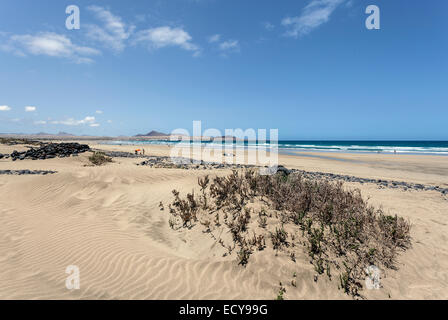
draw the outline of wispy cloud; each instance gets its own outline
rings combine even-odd
[[[0,50],[12,53],[18,56],[39,55],[69,59],[76,63],[92,63],[95,56],[102,55],[100,48],[106,48],[118,53],[124,51],[129,44],[144,44],[150,49],[158,49],[171,46],[192,52],[193,56],[199,56],[202,50],[199,45],[193,43],[191,35],[181,27],[174,27],[167,23],[159,27],[148,28],[137,31],[134,24],[125,22],[120,16],[114,14],[109,10],[100,6],[92,5],[87,7],[88,11],[92,13],[97,22],[83,24],[82,30],[79,36],[88,46],[77,44],[67,35],[50,32],[40,32],[33,34],[16,34],[0,32]],[[220,35],[214,35],[210,41],[219,43]]]
[[[299,16],[292,17],[288,17],[282,20],[282,25],[288,28],[286,35],[296,38],[307,34],[316,28],[325,23],[329,21],[331,15],[338,6],[347,0],[313,0],[304,8]]]
[[[47,121],[43,120],[38,120],[40,121],[34,121],[34,124],[37,125],[43,125],[47,124]]]
[[[213,35],[208,38],[208,42],[211,43],[215,43],[220,41],[221,37],[221,35],[220,34],[217,34]]]
[[[102,27],[91,23],[86,25],[87,31],[87,36],[92,40],[100,42],[105,46],[117,52],[120,52],[124,50],[126,46],[126,42],[135,30],[135,26],[126,24],[119,16],[113,14],[108,10],[99,6],[93,5],[88,7],[88,10],[94,13],[94,15],[103,23]]]
[[[92,126],[92,124],[95,124],[95,117],[91,116],[88,116],[83,119],[79,120],[73,119],[75,118],[71,118],[64,120],[55,120],[51,121],[51,124],[57,124],[69,126],[88,125]]]
[[[89,63],[93,62],[91,57],[102,53],[99,50],[88,47],[76,45],[66,36],[51,32],[44,32],[33,35],[25,34],[27,35],[11,35],[7,44],[1,47],[5,51],[10,51],[21,56],[26,56],[27,54],[36,55],[44,55],[54,57],[66,58],[71,60],[76,63]]]
[[[25,106],[25,112],[33,112],[37,110],[38,109],[34,106]]]
[[[239,41],[237,40],[229,40],[222,42],[219,46],[220,50],[225,51],[239,51],[240,49]]]
[[[240,52],[240,44],[238,40],[232,39],[231,39],[224,40],[220,34],[216,34],[214,35],[213,35],[208,38],[208,42],[216,47],[217,50],[221,52],[221,56],[227,57],[229,53],[236,52]]]
[[[9,106],[5,105],[0,105],[0,111],[10,111],[11,109]]]
[[[96,110],[96,114],[103,114],[103,111],[101,110]]]
[[[136,34],[134,42],[137,43],[142,43],[147,45],[149,49],[158,49],[172,46],[176,46],[188,51],[192,51],[197,56],[200,52],[200,48],[192,42],[192,38],[189,33],[181,28],[174,28],[167,26],[152,28],[140,31]]]

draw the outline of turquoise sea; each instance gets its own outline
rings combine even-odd
[[[345,140],[338,141],[324,140],[313,140],[309,141],[299,140],[280,140],[277,145],[280,152],[285,151],[289,152],[298,151],[303,152],[307,151],[332,152],[371,153],[386,153],[409,154],[423,154],[448,155],[448,141],[367,141]],[[171,145],[180,143],[185,144],[200,144],[212,147],[223,147],[224,143],[238,147],[255,148],[265,148],[269,149],[275,146],[268,141],[267,143],[259,143],[252,141],[243,141],[236,143],[228,142],[191,142],[163,140],[153,141],[129,140],[117,140],[106,142],[109,144],[119,144],[124,145],[128,144],[145,145]]]

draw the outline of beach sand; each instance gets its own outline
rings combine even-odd
[[[27,175],[0,175],[0,299],[275,299],[279,290],[279,281],[286,287],[285,299],[352,299],[338,289],[338,280],[321,277],[315,283],[314,278],[315,271],[306,253],[292,261],[286,254],[276,256],[272,251],[266,250],[252,257],[246,268],[239,266],[233,257],[223,257],[215,241],[200,228],[172,230],[169,226],[170,213],[159,209],[160,200],[166,204],[172,202],[172,188],[184,193],[197,188],[197,178],[205,175],[226,174],[229,170],[197,170],[163,169],[135,165],[143,159],[114,158],[114,162],[100,167],[91,167],[88,160],[89,152],[76,157],[38,161],[26,160],[13,162],[9,159],[0,159],[0,170],[10,169],[57,170],[57,174],[41,176]],[[385,212],[407,218],[411,223],[412,248],[401,254],[398,259],[398,270],[389,270],[381,275],[382,289],[362,291],[367,299],[448,299],[448,197],[436,191],[423,191],[382,188],[375,184],[345,183],[346,188],[359,188],[369,203],[383,208]],[[440,156],[375,154],[311,153],[279,156],[279,162],[288,168],[343,174],[366,178],[385,179],[448,187],[448,158]],[[77,265],[80,271],[80,290],[68,290],[65,285],[68,265]],[[134,152],[135,146],[100,145],[96,142],[90,142],[91,147],[107,150]],[[148,155],[169,155],[170,148],[166,146],[144,146]],[[0,146],[0,153],[9,153],[15,150],[26,150],[21,146]],[[289,284],[296,272],[296,288]]]

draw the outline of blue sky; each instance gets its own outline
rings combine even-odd
[[[256,128],[277,128],[281,139],[448,139],[448,22],[447,18],[448,4],[447,0],[303,0],[161,0],[107,1],[1,0],[0,8],[0,133],[68,132],[78,134],[107,135],[131,135],[156,130],[168,132],[179,127],[192,131],[192,120],[201,120],[203,128]],[[371,4],[377,5],[381,11],[381,30],[367,30],[365,8]],[[65,29],[66,7],[74,4],[80,8],[81,29],[76,30]]]

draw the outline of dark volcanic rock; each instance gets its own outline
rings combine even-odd
[[[448,189],[443,189],[437,186],[424,185],[420,184],[416,184],[408,182],[398,181],[391,181],[379,179],[375,179],[363,178],[351,176],[343,175],[321,172],[311,172],[300,170],[293,169],[292,172],[297,172],[301,174],[306,178],[311,179],[323,179],[335,181],[341,180],[346,182],[369,183],[376,184],[380,188],[390,188],[397,189],[399,188],[405,191],[409,190],[424,191],[437,191],[443,194],[448,194]]]
[[[56,171],[46,170],[28,170],[24,169],[26,170],[0,170],[0,175],[44,175],[57,173]]]
[[[279,173],[287,176],[288,175],[292,172],[292,171],[288,169],[281,165],[280,164],[277,168],[277,172],[275,173],[279,174]]]
[[[96,149],[93,149],[93,151],[96,151],[104,153],[104,155],[108,156],[109,157],[113,157],[132,158],[149,158],[149,156],[144,156],[144,155],[127,152],[117,151],[108,151]]]
[[[68,157],[71,155],[76,155],[90,150],[90,147],[88,145],[75,143],[64,143],[54,144],[53,143],[44,145],[37,149],[32,148],[26,151],[22,152],[14,151],[11,154],[12,161],[29,159],[36,160],[41,160],[55,158],[56,156],[61,157]]]
[[[231,164],[216,162],[212,162],[200,160],[192,160],[187,158],[179,157],[175,158],[167,157],[150,157],[146,160],[137,165],[143,166],[147,166],[155,168],[162,168],[185,169],[199,170],[216,169],[230,169],[253,168],[256,166],[250,165],[235,164]]]

